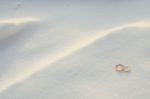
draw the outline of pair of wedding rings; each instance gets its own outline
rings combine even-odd
[[[116,71],[119,72],[123,71],[126,72],[130,72],[131,70],[129,66],[126,66],[122,64],[117,64],[115,68]]]

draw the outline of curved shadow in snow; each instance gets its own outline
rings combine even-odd
[[[139,28],[137,29],[149,28],[150,26],[150,21],[148,20],[143,21],[133,22],[131,23],[119,26],[112,28],[97,32],[98,33],[93,33],[92,35],[82,38],[81,39],[70,46],[61,51],[54,56],[47,56],[46,59],[39,61],[35,64],[33,65],[39,65],[35,68],[30,68],[30,70],[28,70],[17,76],[18,77],[13,78],[5,83],[0,85],[0,92],[2,92],[6,90],[10,87],[25,80],[35,74],[49,66],[49,65],[54,63],[58,61],[59,60],[63,59],[63,58],[68,56],[72,54],[89,45],[93,43],[99,39],[100,39],[112,33],[114,33],[121,30],[128,28]]]

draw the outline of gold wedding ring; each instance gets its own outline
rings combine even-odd
[[[122,72],[121,71],[127,72],[131,71],[130,67],[128,66],[126,66],[122,64],[118,64],[115,66],[115,70],[118,72]]]

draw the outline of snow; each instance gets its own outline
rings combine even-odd
[[[71,0],[70,1],[64,0],[60,1],[46,0],[41,1],[39,0],[23,0],[19,2],[19,8],[14,10],[15,6],[15,2],[18,3],[18,1],[6,0],[7,1],[2,0],[0,5],[2,5],[4,10],[0,10],[2,15],[0,18],[0,99],[60,99],[134,99],[149,99],[150,95],[149,73],[150,69],[149,65],[150,63],[150,38],[150,27],[149,0],[129,0],[123,1],[113,0],[87,1],[79,0],[75,1]],[[116,64],[123,64],[126,66],[130,66],[131,70],[130,72],[116,72],[115,69]],[[7,7],[3,5],[9,5]]]

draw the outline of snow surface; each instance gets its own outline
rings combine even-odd
[[[0,99],[149,99],[150,95],[150,43],[149,45],[150,39],[150,0],[100,0],[45,0],[1,0],[0,3],[1,8],[0,11],[1,14],[0,19]],[[121,72],[119,73],[114,70],[115,64],[122,64],[131,66],[131,72]]]

